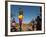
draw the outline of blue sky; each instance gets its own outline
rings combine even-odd
[[[22,7],[24,15],[23,22],[24,23],[28,23],[33,19],[40,15],[40,6],[27,6],[15,5],[11,5],[11,8],[12,18],[15,18],[15,20],[18,24],[19,20],[18,19],[19,8]]]

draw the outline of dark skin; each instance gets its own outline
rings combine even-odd
[[[12,23],[15,23],[16,26],[16,22],[14,21],[11,23],[11,32],[17,32],[18,31],[13,24],[12,26]]]
[[[14,27],[12,27],[11,30],[11,32],[17,32],[18,30]]]

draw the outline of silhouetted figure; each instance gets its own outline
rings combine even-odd
[[[36,28],[37,30],[41,30],[41,22],[42,24],[40,16],[37,16],[37,20],[36,18],[37,23]]]

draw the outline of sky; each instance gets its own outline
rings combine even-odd
[[[12,18],[15,18],[15,20],[18,24],[19,21],[18,16],[20,6],[23,10],[24,18],[23,19],[23,23],[29,23],[29,22],[33,20],[31,19],[33,19],[40,15],[40,6],[26,6],[22,5],[24,6],[20,5],[11,5],[11,12]]]

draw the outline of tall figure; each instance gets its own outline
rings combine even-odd
[[[19,8],[19,13],[18,17],[19,19],[20,31],[22,31],[22,27],[20,26],[22,26],[23,16],[23,12],[22,8]]]

